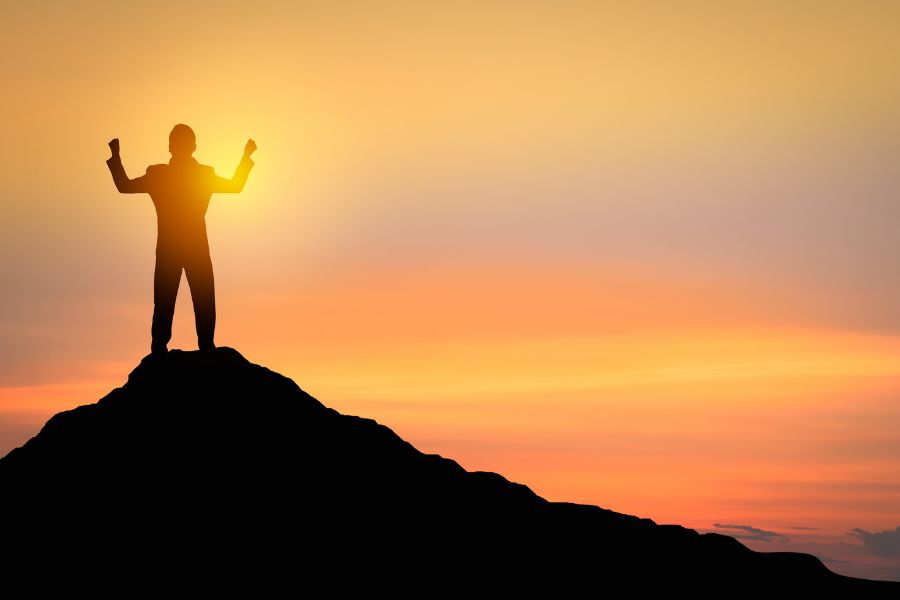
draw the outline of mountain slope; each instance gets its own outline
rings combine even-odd
[[[422,453],[376,421],[341,414],[327,408],[287,378],[249,362],[233,349],[221,348],[213,353],[173,351],[162,357],[147,356],[125,383],[98,402],[53,416],[38,435],[0,460],[0,514],[16,516],[6,525],[6,541],[19,549],[52,548],[57,556],[90,556],[110,560],[124,556],[143,565],[166,556],[155,572],[168,572],[191,559],[270,577],[332,577],[336,569],[378,584],[463,589],[475,584],[511,591],[554,590],[575,592],[598,584],[626,584],[633,590],[660,587],[714,591],[716,585],[840,590],[881,589],[879,584],[834,575],[812,556],[788,553],[758,554],[729,537],[668,526],[590,506],[549,502],[494,473],[467,472],[452,460]]]

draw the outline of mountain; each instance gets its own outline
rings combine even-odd
[[[468,472],[451,460],[421,452],[376,421],[342,414],[326,407],[285,377],[248,361],[235,350],[223,347],[209,353],[177,351],[145,357],[126,382],[98,402],[54,415],[35,437],[0,460],[0,513],[3,517],[7,575],[19,565],[42,563],[129,574],[129,581],[192,580],[288,585],[331,585],[333,590],[378,589],[429,596],[452,592],[548,592],[558,595],[603,595],[622,586],[631,593],[659,589],[728,595],[745,590],[872,591],[891,586],[832,574],[815,556],[790,553],[755,553],[731,537],[697,532],[590,506],[548,501],[495,473]]]

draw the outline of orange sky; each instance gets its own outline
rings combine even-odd
[[[130,4],[108,2],[34,3],[4,10],[7,35],[0,42],[4,77],[3,218],[0,222],[0,453],[23,442],[54,412],[94,400],[120,384],[148,349],[155,219],[149,198],[116,194],[105,165],[108,138],[120,137],[124,165],[132,176],[167,158],[166,138],[173,123],[188,122],[198,134],[197,159],[230,175],[248,136],[257,140],[256,166],[241,196],[214,198],[207,217],[220,307],[217,341],[291,377],[328,406],[380,420],[422,449],[451,456],[468,468],[496,470],[552,499],[588,502],[661,521],[736,534],[758,549],[814,551],[840,572],[900,580],[899,558],[875,547],[867,535],[900,526],[900,242],[900,174],[895,165],[900,147],[900,9],[881,2],[754,3],[739,9],[716,3],[463,2],[444,7],[404,2],[262,3]],[[174,347],[195,348],[189,299],[183,288],[176,313]]]

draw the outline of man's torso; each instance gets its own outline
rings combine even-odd
[[[192,158],[189,160],[176,163],[152,165],[147,169],[147,175],[150,195],[155,206],[158,220],[158,234],[157,251],[164,250],[178,253],[199,251],[208,253],[208,246],[205,222],[205,216],[212,193],[212,182],[215,175],[212,167],[200,164]]]

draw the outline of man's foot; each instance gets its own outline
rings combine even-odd
[[[167,354],[168,350],[166,345],[159,346],[155,345],[151,347],[151,354],[156,355],[160,355]]]
[[[202,352],[213,352],[216,350],[216,346],[212,343],[205,343],[199,345],[199,350]]]

